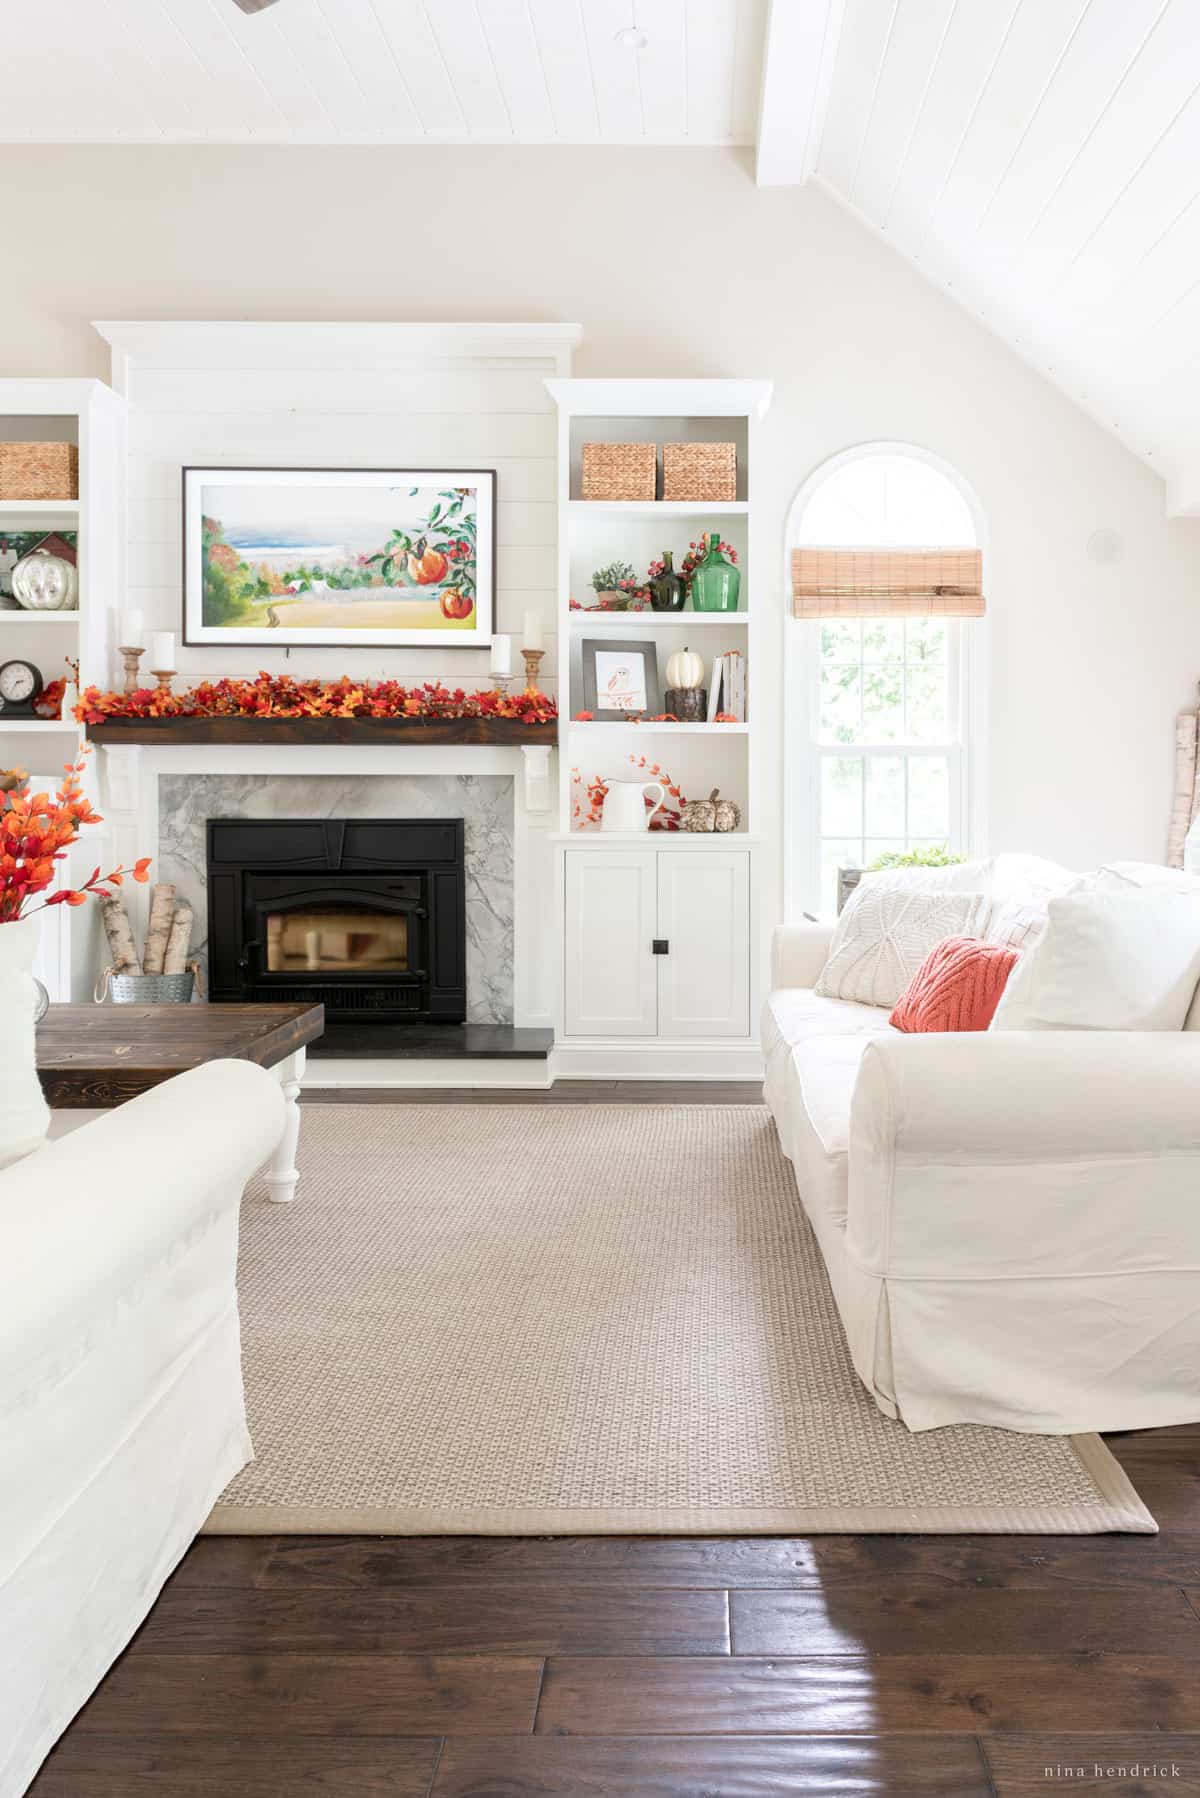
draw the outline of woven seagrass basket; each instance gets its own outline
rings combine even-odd
[[[663,451],[663,499],[675,501],[730,501],[736,499],[737,481],[736,443],[721,443],[665,443]]]
[[[50,500],[78,498],[78,450],[76,445],[63,442],[0,442],[0,499]]]
[[[582,446],[582,490],[584,500],[608,501],[623,500],[651,500],[655,499],[657,446],[652,443],[590,442]]]

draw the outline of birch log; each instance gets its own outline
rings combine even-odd
[[[175,908],[175,886],[169,883],[159,883],[152,888],[150,912],[146,938],[143,965],[145,974],[161,975],[164,970],[165,954]]]
[[[187,970],[193,919],[193,909],[186,901],[182,901],[175,908],[165,951],[163,971],[166,975],[178,974]]]
[[[1196,713],[1190,712],[1178,715],[1176,727],[1175,780],[1167,853],[1167,865],[1174,868],[1183,868],[1184,842],[1195,812],[1198,797],[1197,784],[1198,719]]]
[[[110,963],[116,974],[140,974],[141,968],[136,951],[131,924],[122,897],[115,895],[100,900],[101,917],[109,947]]]

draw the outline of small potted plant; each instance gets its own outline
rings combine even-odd
[[[634,602],[644,600],[645,590],[637,578],[633,567],[625,561],[615,561],[593,573],[591,584],[596,593],[599,609],[618,611],[628,610]]]

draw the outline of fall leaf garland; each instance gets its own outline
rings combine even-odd
[[[486,718],[543,723],[558,717],[555,699],[535,689],[510,694],[494,690],[471,692],[430,682],[410,689],[393,680],[356,682],[344,676],[335,681],[306,680],[262,672],[253,680],[224,679],[202,682],[180,694],[142,687],[129,694],[86,688],[73,714],[78,721],[93,725],[120,718],[197,717],[293,717],[453,719]]]

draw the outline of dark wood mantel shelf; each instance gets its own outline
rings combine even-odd
[[[101,745],[300,745],[368,745],[379,744],[516,746],[534,744],[554,745],[557,739],[557,721],[540,723],[506,719],[480,718],[447,719],[280,717],[177,717],[116,719],[88,727],[88,738]]]

